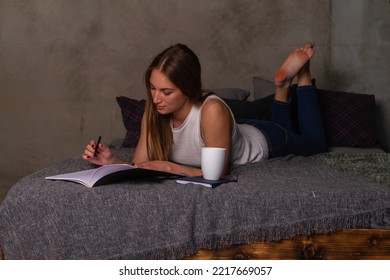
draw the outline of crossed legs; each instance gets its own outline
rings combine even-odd
[[[272,117],[273,121],[286,129],[289,135],[287,143],[289,143],[285,150],[296,154],[307,155],[314,154],[320,152],[326,151],[327,147],[320,108],[318,104],[316,88],[312,85],[310,71],[310,60],[314,54],[314,43],[310,42],[290,53],[290,54],[276,73],[274,78],[275,86],[275,98],[273,106],[273,113]],[[289,92],[292,81],[296,76],[297,80],[298,117],[300,134],[293,133],[292,124],[290,109]]]

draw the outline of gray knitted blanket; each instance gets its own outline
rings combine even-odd
[[[390,153],[351,153],[347,154],[339,153],[324,153],[314,156],[318,159],[322,161],[331,166],[333,166],[345,171],[365,176],[376,182],[384,184],[390,186]]]
[[[341,170],[338,163],[330,163],[317,156],[308,158],[291,156],[239,167],[231,172],[238,175],[238,182],[225,184],[213,189],[192,185],[179,185],[173,180],[158,181],[153,179],[126,181],[90,189],[75,183],[44,180],[45,176],[91,168],[89,164],[78,158],[70,159],[45,168],[26,177],[12,187],[0,208],[0,245],[8,259],[176,259],[195,252],[202,247],[213,249],[235,244],[259,241],[273,241],[317,233],[327,233],[342,229],[359,228],[368,228],[373,224],[382,225],[390,216],[390,189],[388,185],[376,182],[364,176]],[[133,150],[118,150],[120,155],[130,158]]]

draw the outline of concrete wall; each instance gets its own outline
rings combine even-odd
[[[317,52],[312,69],[320,87],[376,94],[380,103],[380,114],[388,118],[382,124],[382,136],[390,140],[388,128],[389,96],[389,17],[390,9],[388,1],[340,0],[302,0],[298,1],[284,0],[167,0],[163,1],[153,0],[0,0],[0,188],[4,192],[20,178],[51,163],[80,154],[89,139],[102,135],[105,141],[123,137],[124,133],[119,109],[114,96],[125,95],[137,98],[144,98],[143,74],[152,57],[167,46],[177,42],[187,43],[199,56],[203,69],[204,88],[237,87],[252,90],[252,76],[259,76],[270,79],[288,52],[308,40],[315,40]]]
[[[375,94],[377,107],[377,126],[378,138],[388,151],[390,151],[390,1],[386,0],[348,0],[336,1],[332,1],[332,17],[331,56],[331,61],[329,73],[330,82],[329,87],[335,89],[360,93]]]

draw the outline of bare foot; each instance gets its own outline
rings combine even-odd
[[[311,84],[309,61],[314,54],[314,45],[312,42],[308,42],[302,47],[297,49],[290,54],[276,73],[274,79],[276,90],[275,99],[281,101],[286,102],[288,99],[288,90],[295,76],[297,76],[298,81],[298,85],[306,85]]]

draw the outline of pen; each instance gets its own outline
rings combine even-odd
[[[96,157],[97,156],[98,148],[99,145],[101,140],[101,136],[99,136],[96,146],[94,152],[93,157]]]

